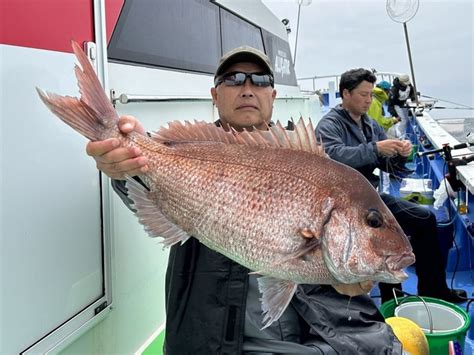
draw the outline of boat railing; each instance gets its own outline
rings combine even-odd
[[[111,95],[112,103],[114,104],[118,103],[123,104],[135,103],[152,102],[203,102],[209,102],[213,99],[211,97],[203,96],[179,96],[157,95],[143,95],[129,94],[123,93],[117,96],[112,92]]]
[[[301,91],[308,91],[319,92],[323,93],[329,90],[330,83],[334,83],[335,88],[339,88],[340,75],[336,74],[330,75],[314,75],[316,76],[298,78],[297,80],[301,87]],[[400,75],[400,73],[388,72],[377,71],[372,69],[377,78],[377,82],[384,80],[392,83],[396,76]]]
[[[122,104],[152,102],[207,102],[211,103],[212,100],[211,96],[179,96],[157,95],[140,95],[123,93],[117,96],[112,90],[111,95],[111,100],[114,105],[118,103]],[[290,96],[286,95],[285,96],[277,97],[276,100],[301,100],[305,101],[310,99],[307,95],[300,96],[294,95]],[[315,94],[314,92],[311,94]]]

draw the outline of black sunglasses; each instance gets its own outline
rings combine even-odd
[[[227,86],[239,86],[244,85],[245,81],[249,78],[252,84],[258,87],[263,87],[274,86],[274,81],[273,76],[269,74],[259,73],[230,72],[232,73],[227,73],[221,76],[215,80],[215,87],[223,83]]]

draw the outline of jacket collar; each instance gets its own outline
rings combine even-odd
[[[339,104],[333,109],[341,116],[343,121],[344,121],[347,128],[352,134],[353,136],[357,138],[360,143],[366,143],[371,141],[374,133],[373,132],[372,119],[366,114],[361,115],[362,128],[363,126],[362,130],[352,118],[347,110],[343,108],[341,104]]]
[[[357,124],[352,118],[347,110],[340,104],[339,104],[333,109],[339,112],[339,114],[340,114],[352,124],[356,126],[357,126]],[[365,113],[361,116],[361,120],[364,124],[369,126],[372,127],[371,120],[371,118]]]

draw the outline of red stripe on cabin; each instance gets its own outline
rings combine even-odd
[[[116,25],[122,8],[125,0],[106,0],[106,27],[107,39],[107,43],[109,43],[114,29]]]
[[[4,44],[66,52],[72,52],[70,41],[73,39],[80,43],[94,40],[93,0],[0,0],[0,44]],[[106,15],[107,40],[109,40],[123,4],[124,0],[106,0]]]

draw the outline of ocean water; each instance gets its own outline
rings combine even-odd
[[[431,110],[429,113],[444,129],[462,143],[466,142],[468,134],[474,135],[474,110]]]

